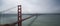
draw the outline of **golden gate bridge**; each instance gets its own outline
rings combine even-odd
[[[32,15],[24,19],[22,19],[22,14],[21,5],[18,5],[18,11],[17,9],[18,13],[18,21],[14,23],[11,24],[17,24],[18,22],[18,26],[22,26],[22,21],[24,21],[35,16],[36,15]],[[10,8],[6,10],[1,11],[0,13],[3,13],[13,9],[17,7],[13,7],[11,8]],[[24,13],[24,15],[25,15],[25,14]]]
[[[19,5],[18,6],[10,8],[6,10],[1,11],[0,13],[3,13],[13,9],[17,7],[18,7],[18,11],[17,9],[18,13],[18,18],[17,16],[18,20],[18,21],[12,24],[18,24],[18,26],[22,26],[22,21],[24,21],[33,17],[35,16],[37,17],[33,19],[33,21],[28,25],[31,26],[31,24],[39,17],[37,16],[44,15],[60,15],[60,13],[53,13],[41,14],[35,13],[37,14],[22,14],[22,7],[23,6]],[[22,15],[32,15],[26,18],[22,19]]]

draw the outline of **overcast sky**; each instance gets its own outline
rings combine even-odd
[[[0,12],[4,10],[6,10],[10,8],[12,8],[11,10],[4,12],[5,13],[12,14],[16,14],[17,12],[17,6],[17,5],[21,4],[22,6],[22,12],[25,13],[60,13],[60,0],[20,0],[22,1],[18,0],[0,0]],[[14,8],[12,7],[16,7],[16,8]],[[21,3],[20,4],[20,2],[21,2]]]

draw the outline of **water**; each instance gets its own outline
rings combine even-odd
[[[24,21],[22,23],[23,26],[60,26],[60,15],[41,15],[37,17],[35,15],[34,17]],[[9,24],[13,23],[17,21],[17,14],[3,14],[2,17],[0,13],[0,24]],[[29,16],[31,15],[22,15],[24,19],[25,18]]]

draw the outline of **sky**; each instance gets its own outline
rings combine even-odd
[[[0,4],[0,12],[1,12],[10,8],[12,8],[14,9],[9,10],[5,12],[2,13],[9,14],[16,14],[17,12],[17,5],[21,5],[20,4],[22,5],[22,13],[28,14],[35,13],[60,13],[60,0],[0,0],[1,1]],[[14,6],[15,8],[13,8]]]

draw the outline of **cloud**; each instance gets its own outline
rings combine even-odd
[[[0,0],[0,5],[1,7],[3,3],[2,0]]]
[[[60,12],[60,5],[59,0],[21,0],[22,7],[23,9],[22,8],[23,13],[60,13],[59,10]],[[5,3],[7,1],[6,5],[7,5],[5,8],[6,9],[9,4],[10,7],[16,6],[21,3],[16,3],[21,1],[13,0],[5,0]],[[4,12],[7,13],[12,13],[10,12],[15,13],[17,13],[16,9],[17,11],[17,8],[13,9],[15,11],[12,11],[12,10],[8,12]]]
[[[17,2],[18,4],[17,0],[1,0],[3,1],[3,5],[0,7],[0,11],[3,11],[11,8],[14,7],[17,7]],[[15,8],[14,10],[15,11],[15,9],[16,9],[18,8]],[[12,10],[8,10],[11,11],[13,10],[13,9]],[[8,11],[5,12],[6,13]]]
[[[60,10],[60,5],[58,6],[58,4],[60,4],[60,3],[59,3],[57,1],[55,2],[55,0],[25,0],[25,1],[23,1],[23,9],[25,9],[25,10],[23,10],[23,12],[27,12],[27,13],[60,13],[58,10]],[[55,3],[57,2],[58,4]]]

